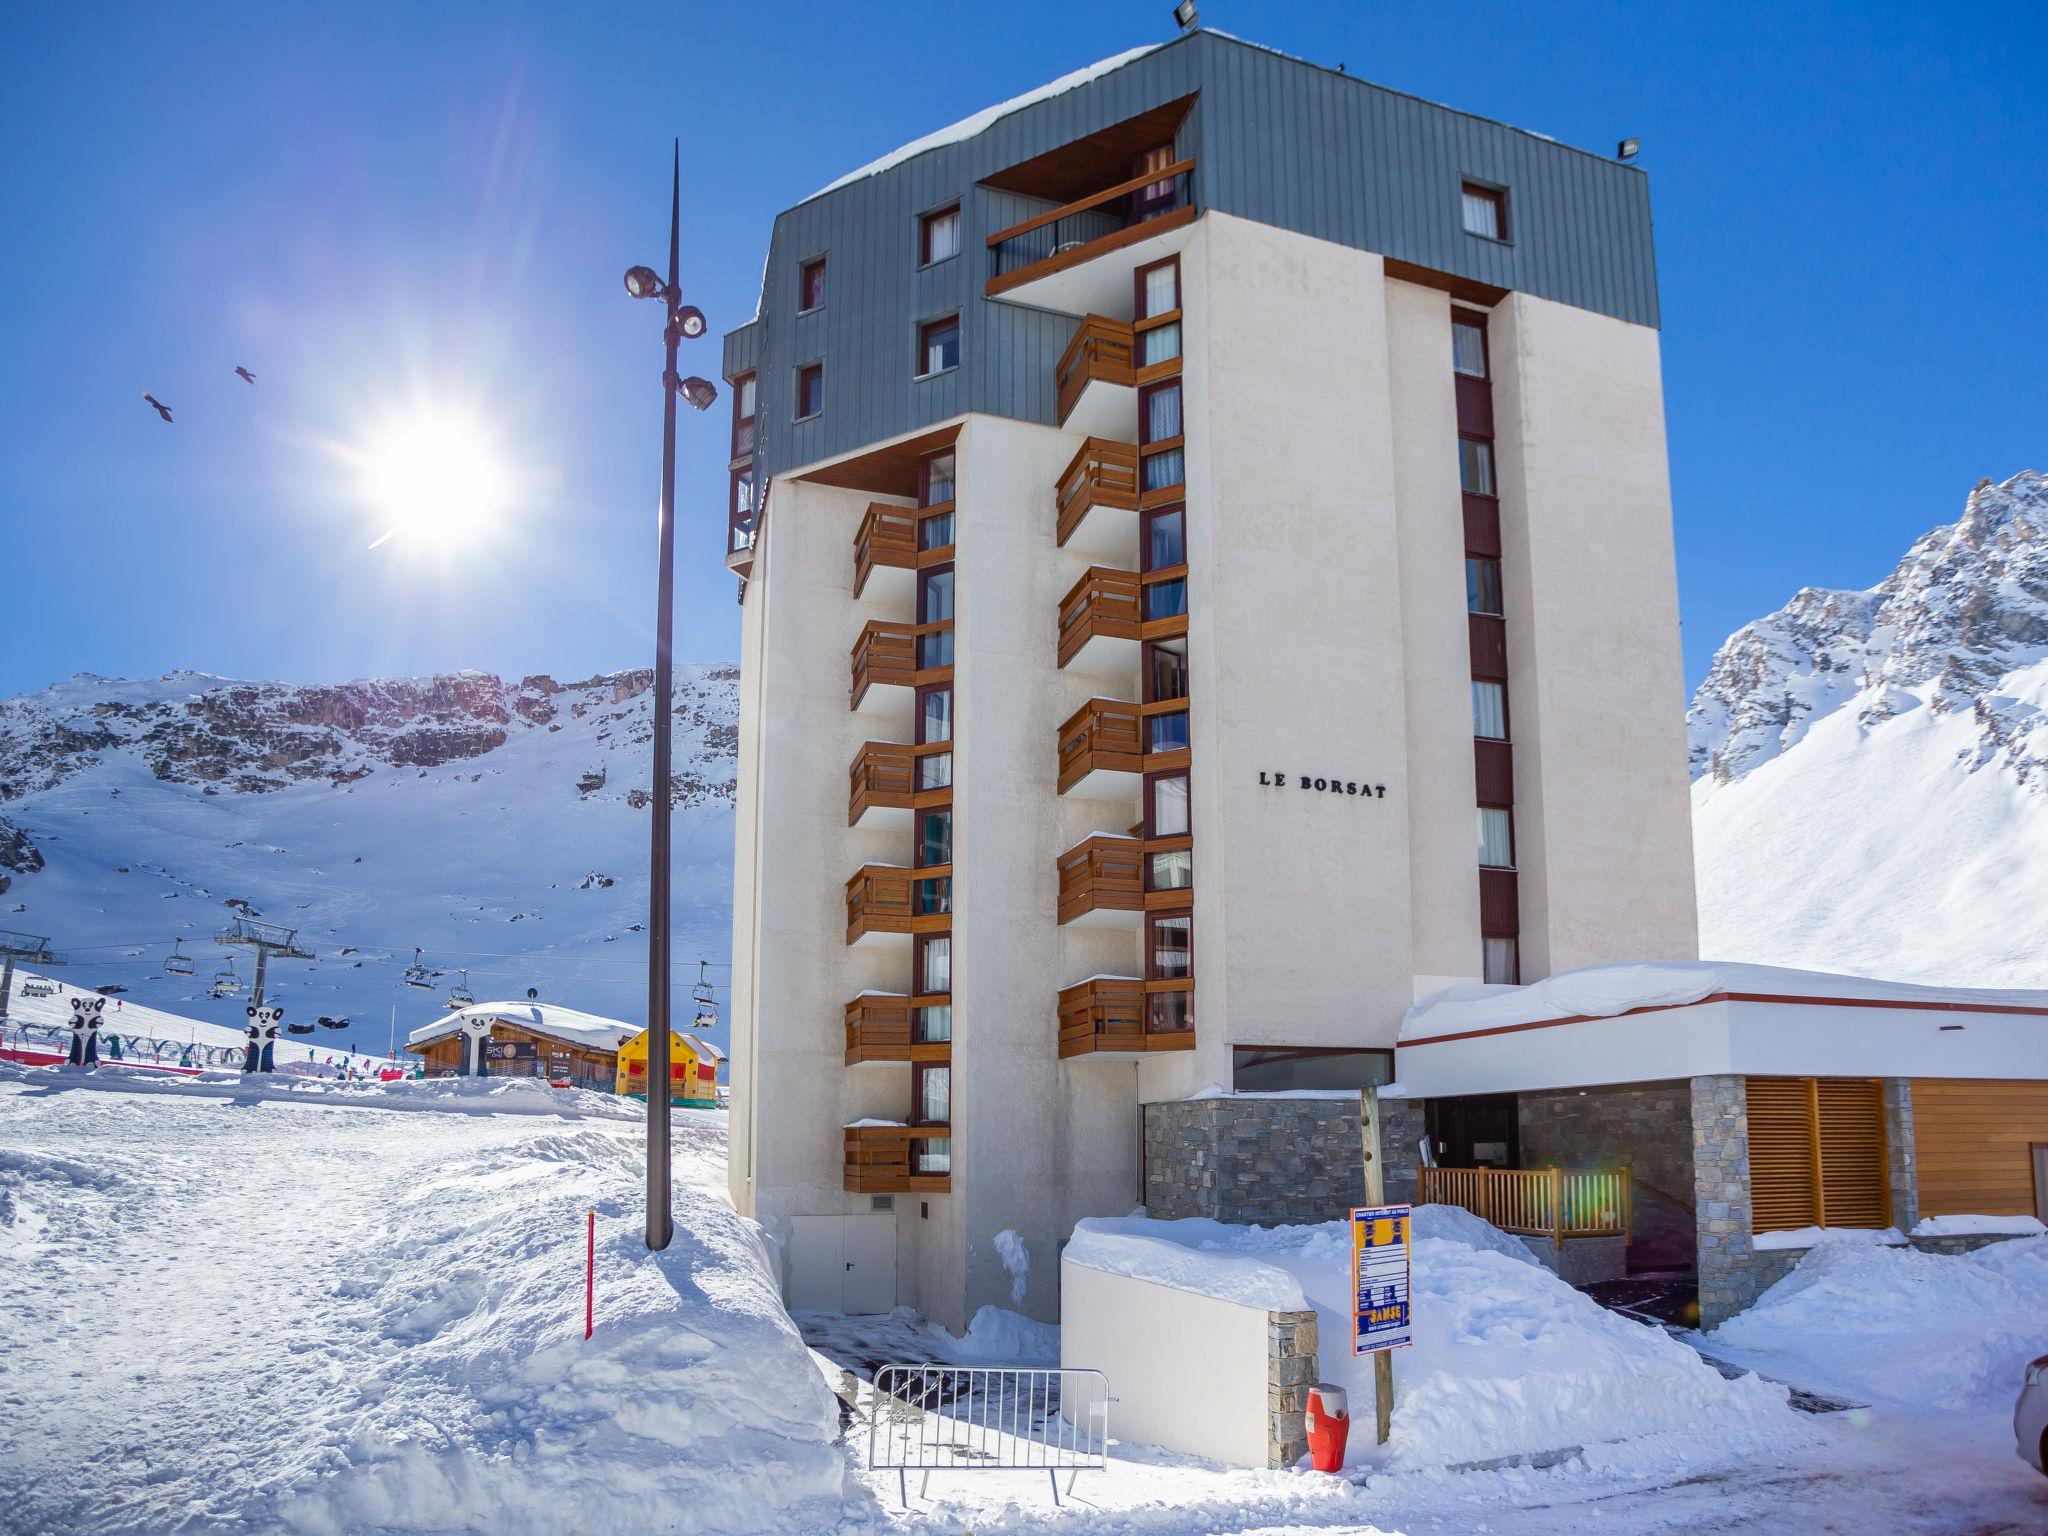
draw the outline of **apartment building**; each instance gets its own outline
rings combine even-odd
[[[758,317],[724,341],[734,412],[726,563],[741,579],[743,637],[734,921],[732,1196],[784,1241],[790,1304],[860,1311],[906,1303],[957,1329],[984,1303],[1056,1316],[1057,1247],[1079,1217],[1130,1211],[1144,1190],[1142,1106],[1196,1094],[1384,1082],[1408,1005],[1454,982],[1522,980],[1609,960],[1696,954],[1676,603],[1648,191],[1637,169],[1210,32],[1198,32],[1094,66],[845,177],[776,218]]]

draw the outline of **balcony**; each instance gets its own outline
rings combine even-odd
[[[1135,307],[1130,275],[1134,268],[1161,260],[1182,248],[1197,211],[1194,190],[1195,159],[1190,158],[1111,185],[1082,198],[1055,207],[990,235],[987,296],[1062,312],[1128,318]],[[1115,263],[1101,263],[1095,258],[1119,252]]]
[[[895,687],[907,690],[900,700],[889,701],[907,722],[911,705],[910,691],[924,683],[940,681],[951,674],[953,619],[919,625],[886,620],[870,620],[864,625],[851,653],[851,708],[859,711],[872,688]]]
[[[1058,922],[1063,925],[1136,927],[1142,924],[1146,901],[1143,876],[1145,844],[1137,838],[1122,834],[1096,833],[1081,841],[1058,857]]]
[[[854,547],[854,597],[862,598],[871,584],[876,587],[875,598],[882,600],[899,600],[914,595],[918,559],[917,518],[915,510],[875,502],[869,506],[857,530]]]
[[[1061,668],[1096,676],[1136,675],[1139,659],[1139,642],[1142,636],[1141,583],[1134,573],[1099,566],[1090,568],[1061,601],[1058,622],[1058,663]]]
[[[951,779],[951,742],[917,746],[899,743],[870,741],[863,744],[850,766],[848,827],[909,831],[916,808],[950,803]]]
[[[846,1064],[850,1066],[870,1062],[946,1062],[950,1060],[950,1039],[919,1039],[918,1019],[930,1009],[950,1009],[950,994],[909,995],[865,992],[845,1006]]]
[[[1060,477],[1056,493],[1056,529],[1058,545],[1100,559],[1128,562],[1138,547],[1138,457],[1135,445],[1092,436],[1079,450]]]
[[[1140,791],[1145,764],[1142,712],[1140,705],[1093,697],[1060,727],[1058,741],[1059,763],[1058,792],[1082,798],[1136,799]]]
[[[846,883],[847,944],[899,944],[907,948],[912,934],[944,931],[950,925],[951,865],[929,866],[914,870],[902,866],[872,864],[861,867]]]
[[[1123,441],[1135,441],[1138,422],[1134,331],[1131,323],[1091,314],[1083,319],[1056,368],[1058,422],[1065,429]]]
[[[1187,1000],[1154,1006],[1152,998],[1174,996],[1191,1001],[1192,980],[1147,982],[1137,978],[1098,976],[1063,990],[1058,994],[1059,1056],[1137,1057],[1159,1051],[1192,1050],[1196,1041]]]
[[[861,1124],[844,1127],[844,1190],[851,1193],[946,1192],[950,1189],[950,1127]]]

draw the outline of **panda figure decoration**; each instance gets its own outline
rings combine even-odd
[[[249,1023],[245,1029],[246,1044],[242,1071],[246,1073],[275,1071],[274,1049],[283,1012],[282,1007],[265,1007],[250,1005],[246,1010]]]
[[[68,1057],[69,1064],[75,1066],[97,1066],[99,1059],[99,1032],[106,1003],[105,997],[72,996],[70,1026],[72,1033]]]

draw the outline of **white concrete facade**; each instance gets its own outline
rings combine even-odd
[[[1080,1217],[1126,1213],[1140,1200],[1141,1105],[1233,1080],[1233,1050],[1248,1045],[1394,1050],[1404,1011],[1419,994],[1481,975],[1471,696],[1449,293],[1387,276],[1380,256],[1210,211],[1190,227],[1180,249],[1190,692],[1195,1048],[1131,1058],[1058,1057],[1057,993],[1093,975],[1143,976],[1142,926],[1058,924],[1057,856],[1089,833],[1126,833],[1141,814],[1136,795],[1058,793],[1059,725],[1091,696],[1137,701],[1138,675],[1112,648],[1096,673],[1057,665],[1059,600],[1091,564],[1137,569],[1137,516],[1123,556],[1057,547],[1054,488],[1082,435],[982,414],[962,418],[956,442],[951,1169],[948,1193],[896,1195],[898,1300],[957,1330],[984,1304],[1013,1304],[996,1234],[1015,1231],[1031,1258],[1021,1311],[1058,1316],[1059,1244]],[[1655,332],[1512,294],[1489,314],[1501,483],[1525,978],[1554,965],[1695,954],[1672,550]],[[848,650],[867,618],[911,619],[902,598],[852,597],[854,529],[875,496],[806,481],[816,465],[779,471],[745,595],[734,922],[732,1193],[786,1241],[792,1218],[872,1214],[873,1198],[843,1191],[842,1127],[860,1118],[907,1119],[912,1089],[907,1063],[844,1064],[843,1008],[860,990],[911,991],[906,947],[845,944],[844,882],[863,863],[911,863],[909,833],[847,828],[848,765],[863,741],[910,741],[906,689],[874,689],[860,713],[848,710]],[[1367,786],[1361,794],[1301,787],[1302,777]]]

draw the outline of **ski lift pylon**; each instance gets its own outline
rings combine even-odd
[[[181,940],[174,939],[173,953],[165,959],[164,970],[167,975],[190,977],[196,975],[196,966],[192,958],[184,955],[181,948]]]

